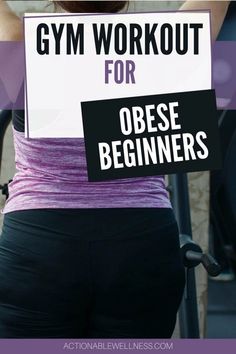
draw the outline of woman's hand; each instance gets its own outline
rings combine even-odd
[[[211,22],[212,34],[213,40],[215,40],[220,30],[227,12],[230,1],[224,0],[226,1],[194,1],[188,0],[181,6],[179,10],[210,10],[211,12]]]
[[[23,23],[21,19],[13,12],[5,0],[0,0],[0,41],[18,41],[23,40]]]

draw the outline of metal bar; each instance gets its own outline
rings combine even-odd
[[[181,305],[179,311],[179,316],[180,334],[181,338],[200,338],[197,300],[196,287],[195,272],[194,268],[186,269],[186,284],[184,294]],[[187,174],[177,174],[169,176],[170,181],[171,185],[171,199],[176,218],[178,223],[179,229],[180,234],[188,234],[192,239],[191,217],[190,212],[190,208],[188,188],[188,183]]]

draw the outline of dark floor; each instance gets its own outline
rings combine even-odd
[[[236,278],[234,281],[224,282],[209,280],[208,297],[208,304],[207,327],[207,338],[236,338]]]

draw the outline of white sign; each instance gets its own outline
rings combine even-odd
[[[130,97],[211,89],[211,51],[210,16],[208,12],[201,12],[182,12],[119,14],[52,14],[27,14],[24,19],[25,23],[26,86],[26,136],[31,138],[46,137],[53,137],[76,138],[84,136],[81,109],[81,102],[114,98]]]

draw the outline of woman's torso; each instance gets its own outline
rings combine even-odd
[[[160,176],[143,177],[123,179],[103,182],[88,182],[84,139],[80,138],[54,139],[45,138],[39,139],[29,139],[25,138],[24,129],[24,111],[13,111],[13,128],[15,151],[15,156],[17,172],[9,186],[9,197],[4,208],[3,213],[19,210],[57,208],[131,208],[135,207],[162,208],[167,208],[171,207],[166,189],[164,177]]]

